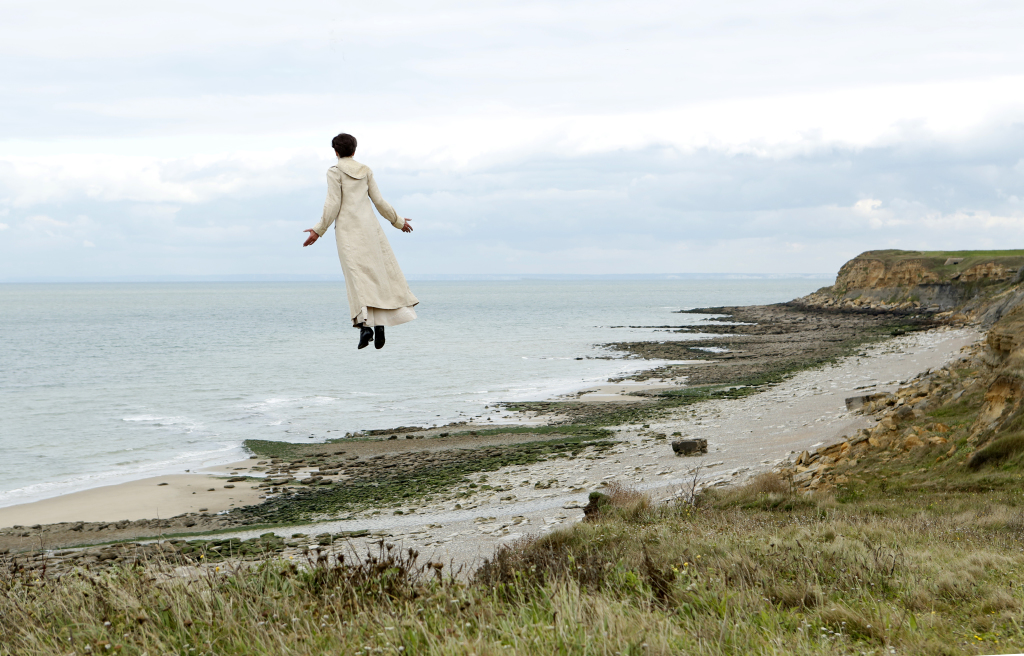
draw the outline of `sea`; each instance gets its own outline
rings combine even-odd
[[[677,313],[681,309],[780,302],[804,295],[830,282],[819,277],[788,278],[580,280],[423,280],[410,283],[420,302],[417,321],[388,329],[385,348],[356,350],[358,331],[351,327],[343,281],[0,284],[0,507],[151,476],[190,471],[247,458],[242,446],[245,439],[314,443],[369,429],[440,425],[463,420],[507,421],[497,403],[558,398],[621,375],[665,363],[628,358],[602,345],[620,341],[698,339],[708,336],[674,333],[665,327],[701,323],[708,315]]]

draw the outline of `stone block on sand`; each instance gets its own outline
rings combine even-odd
[[[678,455],[698,455],[708,452],[707,440],[702,438],[678,440],[672,442],[673,451]]]
[[[871,393],[873,394],[860,395],[846,398],[845,402],[847,410],[852,411],[861,408],[870,403],[884,399],[892,395],[888,393]]]

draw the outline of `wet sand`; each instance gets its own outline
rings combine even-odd
[[[172,517],[186,513],[215,513],[232,508],[259,503],[261,493],[249,482],[226,483],[226,477],[245,473],[256,462],[248,460],[211,469],[224,473],[186,474],[166,475],[95,488],[29,503],[0,508],[0,527],[29,526],[67,522],[111,522]],[[235,468],[242,468],[246,471],[231,471]]]
[[[636,403],[638,399],[634,394],[641,392],[652,392],[675,389],[679,389],[685,386],[684,379],[666,381],[658,380],[650,380],[639,382],[621,382],[597,386],[581,390],[576,397],[584,403]]]

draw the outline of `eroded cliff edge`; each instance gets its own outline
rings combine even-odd
[[[842,266],[834,284],[794,301],[798,305],[828,309],[855,310],[874,312],[909,311],[923,311],[933,313],[937,319],[959,323],[978,322],[986,327],[1024,300],[1020,285],[1024,271],[1024,250],[986,251],[924,251],[878,250],[864,252]]]

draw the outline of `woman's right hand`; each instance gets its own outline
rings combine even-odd
[[[320,235],[316,233],[316,231],[312,229],[308,229],[303,232],[310,233],[309,236],[303,244],[303,248],[309,246],[315,243],[319,239]]]
[[[410,233],[414,230],[413,229],[409,222],[410,221],[407,217],[406,219],[405,217],[403,227],[400,229],[404,232]]]

